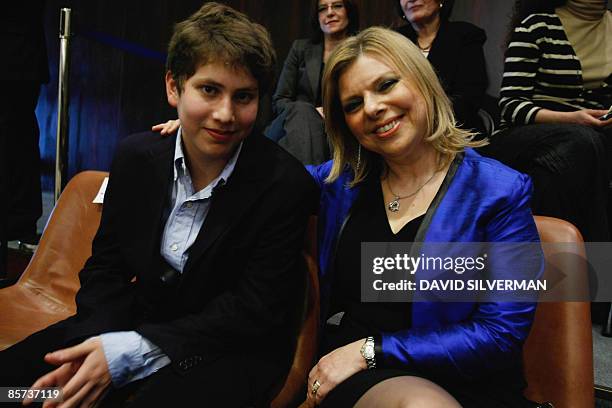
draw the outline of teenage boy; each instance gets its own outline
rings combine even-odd
[[[276,145],[253,131],[260,94],[271,86],[275,55],[268,32],[243,14],[221,4],[208,3],[186,20],[176,25],[168,50],[166,85],[168,101],[178,112],[182,127],[175,138],[148,133],[130,136],[121,143],[113,161],[100,227],[93,243],[92,255],[81,272],[76,315],[35,334],[0,354],[1,386],[61,387],[67,406],[92,405],[107,391],[111,391],[105,403],[130,395],[130,406],[183,406],[196,399],[199,406],[246,406],[265,404],[288,368],[292,353],[291,331],[295,312],[301,306],[304,277],[300,253],[305,227],[316,188],[301,164]]]

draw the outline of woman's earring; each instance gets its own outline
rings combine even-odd
[[[443,7],[443,3],[441,2],[440,1],[439,7],[442,8]]]
[[[358,153],[357,162],[356,171],[358,174],[361,164],[361,144],[358,144]]]

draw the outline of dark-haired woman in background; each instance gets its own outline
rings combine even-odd
[[[312,38],[295,40],[284,64],[273,99],[273,110],[276,117],[266,132],[267,136],[276,141],[305,164],[318,164],[330,159],[329,147],[325,133],[322,115],[321,90],[321,76],[326,58],[341,41],[358,30],[359,24],[359,14],[357,6],[353,0],[313,0],[312,5],[311,23],[313,32]]]
[[[397,30],[414,42],[434,67],[447,94],[451,98],[456,118],[462,128],[483,131],[483,125],[478,115],[488,83],[483,47],[486,37],[485,31],[474,25],[466,22],[448,21],[455,0],[394,0],[400,16],[409,22]]]

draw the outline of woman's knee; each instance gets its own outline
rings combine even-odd
[[[360,398],[355,406],[356,408],[375,407],[420,408],[461,408],[460,404],[446,391],[441,387],[430,381],[422,378],[411,376],[404,376],[400,377],[395,377],[381,382],[370,389]]]

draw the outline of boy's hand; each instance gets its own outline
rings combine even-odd
[[[60,387],[62,391],[63,402],[59,403],[48,401],[43,404],[43,408],[60,407],[58,408],[90,407],[100,398],[111,382],[111,378],[101,342],[97,336],[76,346],[60,350],[45,355],[45,361],[60,367],[41,377],[33,384],[31,388],[52,387]],[[33,401],[26,399],[23,404],[28,405]]]

